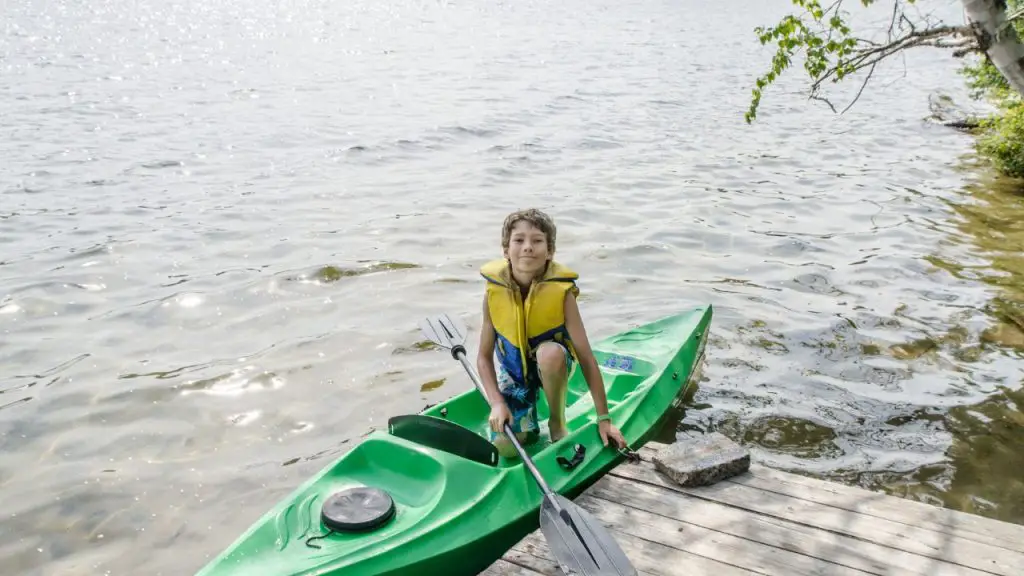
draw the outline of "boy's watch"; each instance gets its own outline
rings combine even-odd
[[[601,423],[599,422],[606,420],[611,422],[611,418],[610,414],[604,414],[602,415],[598,415],[596,419],[596,422]]]

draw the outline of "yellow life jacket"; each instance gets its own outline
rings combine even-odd
[[[541,278],[534,281],[524,302],[518,285],[513,278],[509,261],[504,258],[489,262],[481,267],[480,272],[487,281],[486,290],[487,304],[490,317],[495,329],[495,351],[501,364],[509,375],[519,384],[525,384],[528,364],[535,361],[535,351],[541,343],[553,340],[563,345],[575,359],[576,353],[565,325],[564,302],[567,293],[580,294],[576,282],[578,274],[567,267],[552,260]]]

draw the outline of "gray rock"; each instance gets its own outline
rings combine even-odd
[[[670,478],[679,485],[690,487],[712,484],[721,480],[746,472],[750,465],[750,456],[748,451],[722,434],[714,432],[703,436],[682,438],[657,453],[652,460],[656,469]]]

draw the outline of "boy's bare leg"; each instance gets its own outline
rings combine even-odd
[[[567,389],[566,352],[560,345],[550,342],[546,342],[537,348],[537,364],[550,413],[549,424],[549,430],[552,442],[559,440],[567,434],[565,418],[565,402]]]

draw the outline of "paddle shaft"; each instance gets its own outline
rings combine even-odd
[[[543,478],[528,455],[526,453],[508,422],[505,422],[503,427],[505,433],[514,446],[526,466],[546,496],[552,494],[552,491]],[[478,376],[472,366],[466,358],[464,346],[459,345],[453,349],[453,355],[458,359],[473,381],[479,392],[487,399],[487,394]],[[557,510],[561,513],[561,508],[552,500]]]

